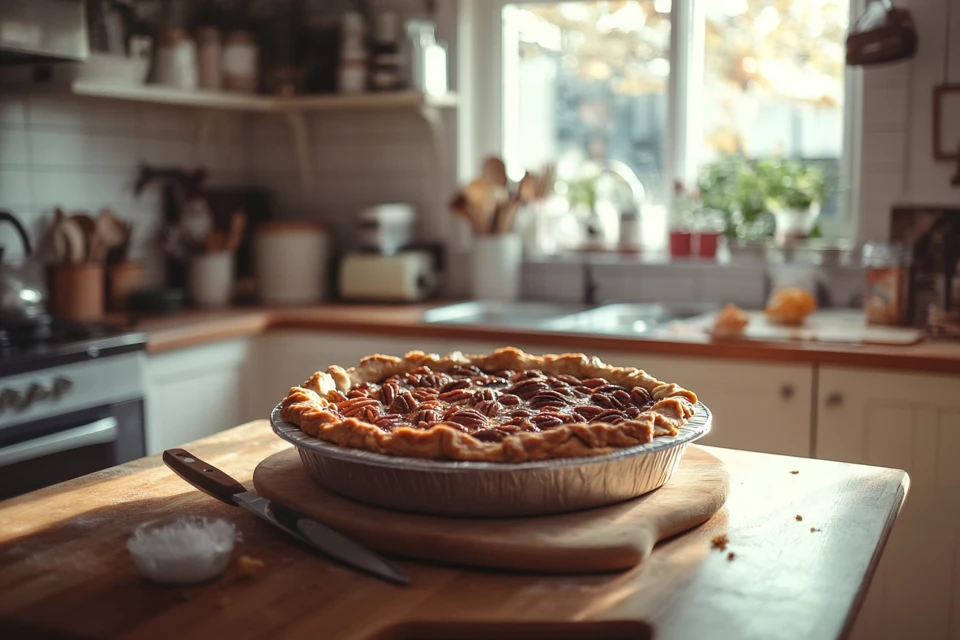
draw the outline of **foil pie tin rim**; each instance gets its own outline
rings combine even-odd
[[[518,463],[467,461],[441,461],[429,459],[386,455],[360,449],[342,447],[336,444],[323,441],[306,434],[296,425],[285,421],[280,417],[282,402],[271,411],[270,422],[274,434],[300,448],[324,456],[361,464],[396,469],[412,469],[440,473],[470,473],[480,471],[513,473],[518,471],[565,467],[578,467],[590,464],[604,464],[624,459],[666,450],[695,441],[708,433],[712,425],[712,412],[699,400],[695,407],[695,413],[678,431],[677,436],[660,436],[645,444],[621,449],[605,455],[552,459]]]

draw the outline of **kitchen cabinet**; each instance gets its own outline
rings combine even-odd
[[[201,346],[174,350],[149,356],[146,370],[147,394],[145,401],[147,454],[152,454],[241,424],[263,414],[250,402],[249,390],[252,340],[243,339],[219,341]]]
[[[855,628],[854,638],[911,637],[933,640],[960,637],[960,494],[960,468],[956,457],[960,449],[960,377],[892,373],[822,365],[818,376],[816,457],[906,470],[910,476],[910,489],[901,514],[885,550]]]

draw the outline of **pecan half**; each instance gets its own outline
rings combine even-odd
[[[633,406],[632,398],[629,393],[622,389],[618,389],[612,393],[612,398],[615,404],[619,406],[622,410]]]
[[[422,375],[410,372],[405,376],[405,380],[412,386],[420,386],[421,381],[422,379]]]
[[[498,414],[502,408],[500,404],[494,400],[484,400],[475,405],[474,409],[488,417],[492,417]]]
[[[410,373],[422,375],[429,375],[433,374],[432,369],[425,365],[420,366],[415,368],[410,371]]]
[[[507,406],[516,406],[520,404],[521,400],[518,396],[511,394],[505,394],[499,397],[499,401],[502,405]]]
[[[624,414],[616,410],[607,410],[597,415],[590,420],[591,423],[601,422],[614,424],[624,420],[625,418]]]
[[[567,374],[561,374],[556,376],[555,375],[555,379],[568,385],[573,386],[581,386],[581,381],[574,376]]]
[[[594,389],[601,387],[608,384],[607,380],[603,378],[589,378],[581,381],[580,385],[585,386],[589,388]]]
[[[364,396],[351,398],[337,404],[337,408],[342,412],[348,411],[366,406],[380,404],[377,400]]]
[[[440,389],[440,393],[445,393],[456,390],[460,389],[464,389],[470,386],[471,384],[470,380],[466,379],[457,379],[459,380],[454,380],[444,385]]]
[[[523,399],[529,399],[540,392],[547,391],[549,388],[547,384],[541,380],[537,379],[531,379],[517,383],[507,391]]]
[[[590,396],[590,401],[595,405],[607,409],[611,409],[615,408],[613,402],[611,398],[603,394],[595,393]]]
[[[428,401],[436,398],[438,394],[438,388],[418,388],[411,391],[414,398],[419,401]]]
[[[469,429],[478,429],[487,424],[487,417],[475,410],[471,409],[459,409],[447,418],[446,421],[461,425]]]
[[[627,417],[632,418],[636,418],[643,412],[640,408],[636,406],[631,406],[623,410]]]
[[[374,423],[379,419],[380,415],[378,407],[373,405],[368,405],[363,407],[358,417],[359,417],[368,422]]]
[[[475,393],[474,400],[479,402],[482,401],[492,401],[496,400],[496,394],[493,390],[487,389],[482,389]]]
[[[399,387],[396,383],[384,383],[381,388],[380,393],[380,398],[384,405],[389,406],[400,392]]]
[[[618,390],[622,390],[627,391],[624,387],[614,384],[606,384],[601,386],[594,389],[595,392],[610,394],[614,393]]]
[[[365,389],[353,388],[347,392],[347,398],[350,399],[366,398],[369,394]]]
[[[540,429],[549,429],[564,424],[565,420],[562,416],[554,413],[542,413],[531,418],[530,420]]]
[[[427,388],[438,388],[448,383],[451,380],[446,376],[442,374],[425,375],[421,380],[421,386]]]
[[[418,413],[415,420],[418,424],[425,423],[431,425],[440,422],[442,418],[440,413],[433,409],[421,409]]]
[[[518,410],[513,410],[510,414],[511,417],[516,418],[528,418],[536,414],[534,412],[527,409],[516,409]]]
[[[388,415],[382,416],[372,422],[379,428],[385,431],[391,431],[400,425],[402,421],[401,417],[394,415]]]
[[[584,420],[588,420],[604,412],[604,409],[594,406],[579,406],[574,409],[574,413],[582,419]]]
[[[410,392],[405,390],[398,395],[393,401],[389,407],[392,412],[404,414],[408,413],[416,409],[418,405]]]
[[[631,398],[636,405],[642,407],[652,402],[652,398],[649,392],[645,388],[638,386],[634,386],[630,391]]]
[[[540,408],[549,406],[558,407],[562,407],[566,405],[566,400],[563,395],[562,395],[556,391],[549,390],[547,391],[543,391],[537,394],[530,399],[530,406],[534,408]]]
[[[457,375],[471,376],[482,375],[484,372],[477,367],[473,365],[456,365],[451,371],[452,374]]]
[[[440,393],[438,397],[441,400],[452,403],[463,401],[472,398],[474,392],[463,389],[455,389],[447,392]]]
[[[520,382],[525,380],[546,378],[543,372],[537,369],[531,369],[529,370],[521,371],[515,374],[512,378],[513,383]]]

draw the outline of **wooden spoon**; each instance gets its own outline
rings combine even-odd
[[[472,214],[477,222],[479,233],[489,233],[490,231],[496,205],[496,197],[493,184],[481,177],[473,180],[462,190],[468,205],[472,210]]]
[[[505,188],[507,187],[508,181],[505,166],[501,158],[494,156],[489,156],[484,160],[482,168],[481,176],[492,184]]]
[[[230,252],[235,252],[238,248],[242,241],[244,232],[246,225],[246,214],[242,211],[238,210],[233,213],[231,217],[231,222],[229,232],[225,242],[225,249]]]

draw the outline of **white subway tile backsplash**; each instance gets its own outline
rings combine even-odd
[[[32,127],[46,127],[56,129],[81,130],[85,129],[89,123],[88,114],[88,102],[82,99],[41,90],[28,94],[27,101],[28,106],[27,123]]]
[[[892,131],[873,131],[865,130],[862,135],[862,166],[864,171],[878,170],[889,171],[903,171],[906,153],[906,130]]]
[[[23,96],[13,95],[0,95],[0,125],[25,126],[27,122],[26,100]]]
[[[84,169],[96,165],[91,156],[93,150],[92,145],[94,138],[86,133],[79,131],[36,129],[31,128],[29,132],[29,140],[32,166],[37,167]]]
[[[87,114],[87,124],[89,129],[98,132],[108,132],[130,135],[135,135],[140,123],[140,105],[136,103],[101,99],[84,99],[85,103],[83,107]]]
[[[190,109],[185,109],[173,106],[146,104],[141,106],[138,113],[139,121],[139,130],[141,135],[149,137],[163,137],[170,134],[177,134],[189,137],[193,132],[200,114]]]
[[[5,128],[0,124],[0,166],[11,169],[26,168],[30,163],[30,157],[27,131],[22,128]]]
[[[60,171],[35,169],[30,175],[33,191],[35,195],[34,205],[39,209],[51,210],[56,207],[62,207],[68,211],[90,207],[90,197],[104,193],[87,172],[65,169]]]
[[[31,174],[29,170],[21,169],[8,169],[0,166],[0,207],[11,209],[15,211],[31,208],[33,204],[31,184]]]
[[[140,141],[133,135],[97,135],[88,137],[89,145],[89,162],[87,166],[96,169],[113,169],[118,170],[125,169],[129,171],[136,166],[141,157],[139,149]]]

